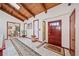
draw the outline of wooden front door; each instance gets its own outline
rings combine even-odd
[[[70,18],[70,53],[73,57],[75,54],[75,10],[71,13]]]
[[[61,39],[61,20],[57,20],[59,21],[54,21],[48,22],[48,43],[62,47],[61,46],[61,42],[62,44]]]

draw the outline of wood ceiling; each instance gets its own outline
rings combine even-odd
[[[35,17],[35,15],[36,15],[44,11],[45,11],[46,14],[48,12],[46,11],[50,8],[52,8],[60,4],[61,3],[18,3],[16,4],[20,6],[20,9],[18,10],[13,7],[8,3],[1,3],[0,6],[0,10],[1,10],[17,18],[22,21],[27,20],[25,19],[29,20],[27,19],[31,17]]]

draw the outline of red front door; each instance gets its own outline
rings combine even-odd
[[[57,20],[59,21],[54,21],[48,22],[48,43],[62,47],[61,46],[61,20]]]

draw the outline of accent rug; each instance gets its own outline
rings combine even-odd
[[[64,48],[54,45],[47,43],[45,43],[47,44],[43,47],[53,52],[55,52],[64,56],[65,56],[65,53]]]

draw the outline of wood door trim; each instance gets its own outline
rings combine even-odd
[[[7,40],[8,38],[8,21],[7,23]]]
[[[35,32],[34,27],[34,22],[37,21],[38,21],[38,31],[39,29],[39,20],[34,20],[33,23],[33,36]],[[38,32],[38,38],[35,39],[39,39],[39,30]]]
[[[43,30],[42,30],[42,38],[43,38],[43,41],[46,40],[46,22],[44,21],[42,22],[43,25],[42,27],[45,27],[45,28],[43,28]],[[44,30],[45,30],[45,31]],[[44,31],[44,32],[43,31]]]
[[[74,21],[75,21],[74,23],[76,24],[75,22],[76,22],[76,13],[75,13],[76,12],[75,9],[72,12],[70,16],[70,25],[71,25],[71,16],[74,14]],[[69,36],[70,36],[70,51],[71,51],[71,27],[70,27],[70,35]],[[76,28],[74,27],[75,37],[76,37],[76,32],[75,32],[76,31]],[[76,45],[74,41],[75,47]],[[75,38],[76,41],[76,38]],[[76,26],[74,25],[74,26]]]
[[[60,21],[61,24],[60,25],[61,37],[61,46],[59,47],[62,47],[62,20],[56,20],[54,21],[49,21],[48,24],[49,26],[49,22],[50,23],[54,22],[52,23],[56,22],[59,22]],[[48,36],[48,41],[49,39],[49,34]]]

